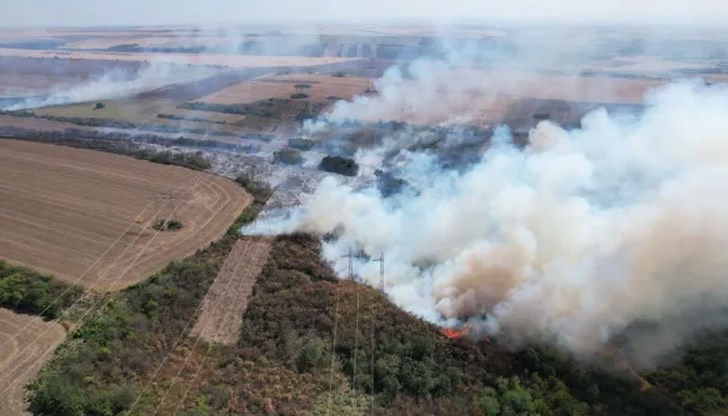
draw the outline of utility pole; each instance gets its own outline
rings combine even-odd
[[[348,258],[348,275],[349,279],[353,281],[354,279],[354,272],[353,261],[354,255],[352,254],[352,250],[350,247],[348,250],[348,254],[347,254],[341,257]]]
[[[359,286],[355,284],[356,302],[356,311],[355,326],[354,339],[353,362],[352,388],[356,389],[357,375],[358,368],[357,367],[358,343],[359,319],[360,299]],[[348,265],[349,279],[354,281],[354,275],[353,260],[354,256],[350,247],[346,256],[343,256],[348,258]]]
[[[373,261],[375,262],[379,262],[380,264],[380,274],[379,289],[383,294],[384,292],[385,287],[384,270],[384,259],[383,250],[382,250],[378,259],[374,259]]]

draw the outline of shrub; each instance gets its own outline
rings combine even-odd
[[[167,230],[174,231],[174,230],[178,230],[182,228],[182,224],[180,221],[173,219],[174,220],[169,220],[167,223]]]
[[[335,173],[347,176],[356,176],[358,173],[358,166],[354,160],[338,156],[325,156],[322,160],[319,166],[320,170],[328,172]]]
[[[290,98],[293,99],[304,99],[309,97],[309,95],[304,93],[293,93],[295,94],[291,94]]]
[[[106,107],[104,103],[100,102],[96,102],[94,107],[93,110],[95,110],[102,109]]]
[[[274,152],[273,162],[277,164],[295,165],[299,165],[303,162],[303,158],[297,150],[285,148]]]

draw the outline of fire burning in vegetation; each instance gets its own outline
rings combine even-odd
[[[453,328],[443,328],[442,333],[449,339],[460,339],[468,335],[470,331],[470,327],[466,325],[459,329]]]

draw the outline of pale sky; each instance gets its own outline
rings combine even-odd
[[[728,0],[438,0],[173,0],[0,0],[0,26],[61,26],[195,24],[270,22],[360,20],[375,21],[398,20],[421,20],[437,23],[444,23],[462,19],[480,19],[510,22],[573,23],[636,23],[649,25],[662,24],[728,24]]]

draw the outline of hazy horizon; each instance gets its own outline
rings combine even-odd
[[[513,0],[506,4],[488,0],[416,1],[408,0],[393,2],[378,0],[355,4],[330,0],[312,0],[305,2],[290,0],[244,0],[240,1],[214,0],[202,2],[163,0],[132,0],[109,3],[91,3],[84,0],[6,0],[3,8],[5,18],[0,23],[0,27],[32,27],[182,25],[308,23],[359,22],[364,23],[403,21],[440,24],[459,22],[524,23],[584,25],[602,24],[607,25],[641,25],[647,27],[665,25],[713,26],[728,23],[728,3],[711,0],[668,0],[664,1],[644,0],[595,0],[588,2],[573,0],[553,0],[546,5],[539,0]]]

